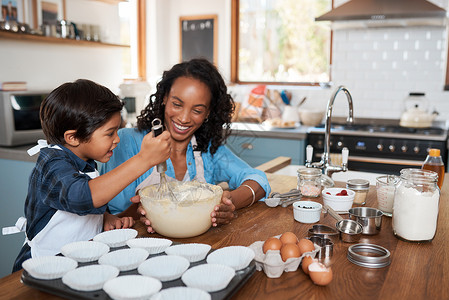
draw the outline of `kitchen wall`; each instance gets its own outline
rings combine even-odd
[[[50,90],[62,83],[80,78],[88,78],[106,86],[118,93],[118,87],[123,78],[121,55],[123,49],[118,47],[101,47],[81,46],[69,44],[37,43],[26,41],[0,39],[0,81],[27,81],[29,89]],[[119,44],[119,27],[117,6],[101,2],[86,0],[65,0],[67,14],[66,19],[74,22],[101,25],[102,41]]]
[[[317,106],[324,109],[334,89],[340,85],[345,85],[350,91],[353,97],[356,117],[399,119],[403,109],[403,101],[410,91],[425,92],[431,106],[439,112],[438,120],[446,120],[449,115],[449,92],[443,92],[446,68],[448,37],[447,25],[438,27],[430,26],[421,26],[338,29],[334,30],[332,76],[333,86],[329,88],[293,88],[294,101],[298,101],[304,96],[308,96],[305,106]],[[194,0],[184,1],[170,0],[162,1],[152,0],[148,10],[157,11],[157,15],[149,25],[157,29],[156,39],[150,39],[149,46],[149,72],[153,81],[162,71],[178,61],[179,57],[179,16],[186,15],[219,14],[219,67],[226,80],[230,75],[230,33],[231,23],[230,0]],[[333,116],[347,116],[347,103],[343,95],[339,95],[334,107]],[[231,88],[238,93],[237,101],[241,101],[251,87],[235,86]],[[448,10],[448,0],[435,0],[430,1]],[[335,0],[337,6],[343,4],[347,0]]]

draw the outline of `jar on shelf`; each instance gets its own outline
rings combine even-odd
[[[393,209],[393,218],[392,222],[394,235],[399,238],[408,241],[421,242],[430,241],[434,238],[437,227],[438,212],[440,195],[440,191],[437,185],[438,173],[429,170],[415,169],[403,169],[400,173],[400,180],[396,188]]]
[[[298,188],[301,192],[302,196],[307,197],[316,197],[320,196],[321,192],[321,169],[313,168],[299,168],[298,171]]]
[[[355,193],[354,204],[363,205],[366,203],[366,200],[369,190],[370,181],[363,179],[348,179],[346,183],[346,188],[347,188],[354,191]]]

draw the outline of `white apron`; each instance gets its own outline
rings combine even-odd
[[[199,182],[206,183],[204,175],[204,166],[201,154],[201,151],[197,151],[193,150],[196,170],[196,175],[194,179]],[[157,171],[157,167],[153,167],[152,173],[143,181],[136,187],[135,191],[136,193],[141,189],[147,186],[161,183],[160,182],[160,176]],[[191,142],[193,149],[197,146],[196,137],[192,135]],[[186,172],[182,182],[190,181],[188,170]],[[177,181],[176,178],[171,178],[173,177],[166,176],[167,182]]]
[[[82,216],[64,211],[58,210],[46,225],[31,241],[26,237],[25,242],[31,247],[31,256],[34,257],[50,255],[55,255],[59,253],[62,246],[72,242],[78,241],[89,240],[102,231],[103,227],[103,214],[93,214]],[[39,152],[41,148],[48,147],[47,142],[39,139],[38,145],[30,149],[28,153],[33,155]],[[16,224],[16,227],[21,227],[21,231],[25,231],[26,218],[21,217]],[[96,169],[95,172],[82,173],[80,170],[79,173],[88,175],[92,179],[100,175]],[[63,150],[57,146],[50,146],[52,148]]]

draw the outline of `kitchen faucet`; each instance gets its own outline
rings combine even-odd
[[[349,151],[345,146],[342,150],[342,165],[340,166],[332,165],[330,155],[330,146],[331,124],[331,118],[333,106],[336,97],[340,91],[344,92],[347,98],[349,106],[349,115],[347,119],[347,122],[352,124],[354,120],[353,117],[353,103],[351,95],[347,89],[347,88],[343,86],[339,86],[335,92],[332,95],[327,105],[326,119],[325,124],[325,139],[324,150],[321,161],[319,162],[312,163],[313,152],[313,148],[310,144],[306,148],[306,162],[305,166],[308,167],[318,168],[322,169],[324,174],[330,177],[334,172],[347,171]]]

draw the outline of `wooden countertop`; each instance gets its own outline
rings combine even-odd
[[[257,271],[239,291],[231,299],[327,299],[449,299],[449,257],[447,248],[449,244],[449,181],[446,180],[442,190],[437,233],[433,241],[428,243],[412,243],[399,240],[393,235],[391,218],[383,216],[381,233],[374,236],[362,236],[360,242],[377,244],[386,248],[391,252],[391,266],[378,269],[371,269],[358,266],[348,261],[347,254],[349,244],[339,241],[334,246],[331,262],[334,277],[333,281],[326,287],[315,286],[300,268],[295,272],[283,273],[281,277],[274,279],[267,278],[263,271]],[[298,237],[306,237],[311,224],[302,224],[293,219],[292,206],[269,208],[262,201],[237,212],[237,218],[227,225],[211,229],[203,235],[187,239],[172,239],[177,242],[198,242],[210,244],[215,249],[232,245],[249,245],[256,241],[288,231],[296,233]],[[0,299],[58,299],[60,298],[26,286],[20,282],[22,270],[0,279]],[[273,191],[285,192],[296,186],[296,177],[268,174]],[[371,186],[366,207],[377,207],[375,187]],[[336,221],[330,216],[322,214],[319,223],[334,226]],[[140,223],[135,226],[143,237],[148,235]],[[343,182],[336,185],[343,186]],[[322,202],[321,197],[316,200]]]

